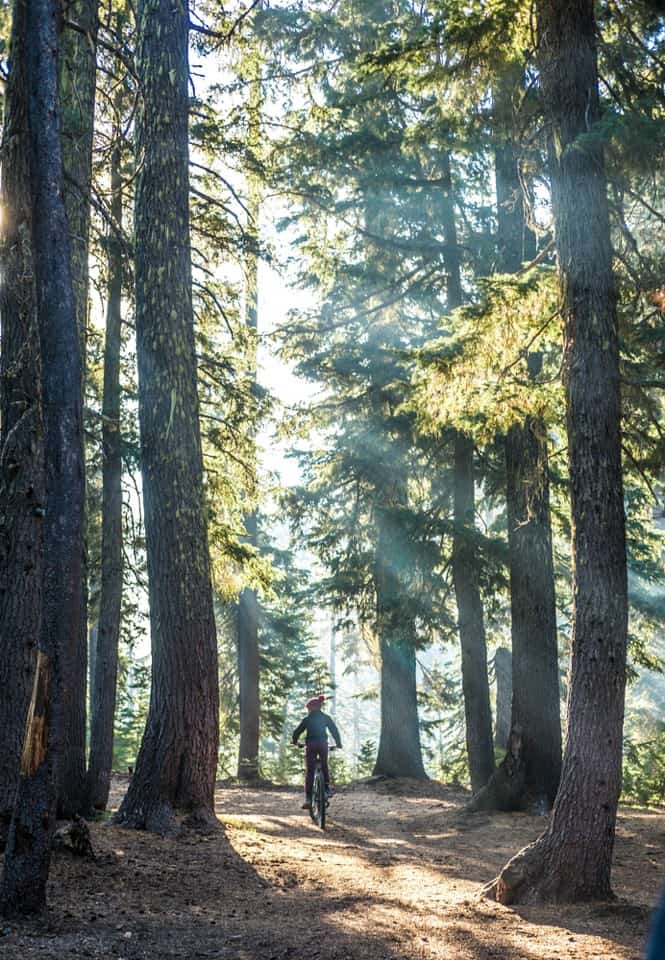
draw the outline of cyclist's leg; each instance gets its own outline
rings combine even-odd
[[[317,757],[316,744],[312,742],[306,744],[305,752],[306,766],[305,789],[305,795],[307,803],[311,800],[315,766]]]
[[[319,754],[321,761],[322,771],[324,779],[326,791],[330,791],[330,780],[328,760],[329,751],[327,742],[322,742],[319,747]]]

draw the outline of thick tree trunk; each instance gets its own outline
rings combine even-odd
[[[113,753],[113,740],[123,579],[122,510],[122,459],[120,370],[122,315],[122,250],[119,238],[110,230],[108,240],[108,267],[109,277],[105,340],[102,445],[103,450],[102,537],[100,606],[90,701],[91,705],[90,756],[88,775],[89,803],[92,809],[104,810],[108,801]],[[116,128],[116,140],[111,159],[111,212],[116,226],[122,226],[121,129]]]
[[[237,777],[242,780],[255,780],[260,777],[259,760],[260,716],[260,662],[258,629],[259,611],[256,591],[246,587],[240,595],[237,614],[237,639],[238,653],[240,738]],[[255,171],[248,170],[248,182],[247,229],[250,245],[245,265],[246,286],[245,299],[245,325],[247,329],[250,355],[250,375],[255,387],[257,382],[258,287],[258,232],[260,212],[260,189]],[[260,147],[260,116],[262,95],[261,86],[260,61],[257,50],[251,65],[250,88],[248,111],[248,147],[256,155]],[[254,549],[258,547],[256,510],[244,519],[248,542]],[[251,456],[255,488],[257,484],[255,431],[252,426],[250,440],[252,447]]]
[[[2,258],[4,279],[0,287],[0,319],[2,327],[2,348],[0,362],[0,690],[0,844],[4,842],[14,806],[27,711],[30,698],[41,617],[42,540],[45,493],[42,416],[39,390],[40,374],[39,340],[31,246],[31,213],[26,75],[26,2],[14,2],[10,50],[10,73],[5,95],[1,198],[3,214]]]
[[[551,171],[565,333],[565,377],[570,465],[574,602],[567,735],[560,786],[548,828],[535,844],[518,853],[486,891],[502,902],[577,901],[611,897],[610,875],[621,774],[627,623],[627,593],[624,515],[621,464],[619,362],[615,291],[603,157],[599,142],[585,136],[600,116],[594,10],[591,0],[539,0],[537,7],[542,88],[551,135]]]
[[[152,682],[149,715],[132,782],[116,818],[121,823],[160,832],[174,831],[176,811],[187,812],[211,823],[214,819],[214,788],[218,747],[218,665],[203,487],[191,283],[188,156],[188,4],[173,5],[169,0],[141,0],[138,7],[137,68],[143,99],[137,122],[136,150],[138,161],[135,216],[136,256],[136,315],[142,469],[152,643]]]
[[[471,803],[473,809],[536,809],[541,812],[551,808],[557,791],[561,767],[561,732],[557,634],[549,491],[549,476],[546,425],[539,419],[530,417],[523,423],[515,423],[508,431],[505,442],[507,487],[506,492],[510,572],[513,675],[513,697],[511,726],[516,735],[510,741],[507,755],[494,777]],[[515,122],[512,98],[518,91],[522,70],[512,65],[500,80],[495,97],[495,122],[498,141],[495,150],[498,238],[497,270],[502,273],[517,273],[525,256],[525,239],[531,234],[524,221],[522,190],[512,132]],[[533,353],[528,359],[530,376],[536,377],[541,358]]]
[[[376,631],[379,639],[381,662],[381,718],[379,743],[374,775],[427,779],[422,758],[417,698],[414,615],[409,611],[408,585],[413,575],[410,560],[409,538],[400,511],[406,500],[404,483],[397,481],[392,491],[384,491],[385,500],[376,510],[377,541],[375,566],[376,608]]]
[[[77,320],[84,367],[88,306],[88,247],[96,70],[97,0],[72,0],[67,9],[67,16],[84,30],[86,34],[66,27],[61,36],[60,65],[60,98],[62,105],[62,136],[65,179],[65,199],[70,235],[71,261]],[[87,620],[87,564],[84,544],[80,629],[79,635],[72,638],[72,648],[63,651],[64,743],[63,755],[58,765],[58,807],[61,817],[87,813],[86,750]]]
[[[25,32],[30,148],[31,207],[40,214],[32,218],[32,243],[42,366],[42,391],[45,435],[46,499],[41,631],[35,679],[20,767],[20,780],[6,850],[0,902],[4,914],[34,912],[44,908],[52,838],[55,825],[56,789],[55,764],[62,742],[61,652],[80,629],[81,568],[84,510],[84,472],[82,428],[81,358],[69,257],[68,228],[63,198],[63,177],[57,73],[58,50],[57,29],[60,8],[56,0],[34,0],[26,5],[24,21],[20,0],[16,6]]]
[[[494,758],[485,630],[482,603],[479,586],[478,559],[470,538],[475,531],[475,490],[473,460],[473,444],[470,438],[456,432],[454,439],[454,536],[452,562],[453,578],[458,610],[458,621],[462,659],[462,674],[465,709],[467,754],[472,788],[474,793],[487,782],[494,770]],[[457,309],[463,302],[459,249],[455,219],[449,156],[444,152],[441,158],[444,185],[441,208],[442,227],[446,246],[447,300],[449,311]]]

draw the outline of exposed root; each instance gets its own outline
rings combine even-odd
[[[113,819],[113,823],[127,829],[143,830],[166,837],[177,837],[181,829],[175,810],[168,802],[161,802],[147,810],[137,809],[126,810],[123,805]]]
[[[563,848],[555,844],[552,837],[545,831],[536,841],[520,850],[506,865],[495,879],[482,888],[481,896],[498,902],[504,905],[517,904],[532,905],[542,903],[577,903],[587,901],[612,902],[616,899],[609,886],[609,875],[606,883],[599,882],[597,877],[585,877],[578,862],[567,862],[562,856]]]
[[[165,837],[176,838],[182,834],[183,829],[193,830],[203,833],[211,833],[222,828],[220,822],[212,810],[203,806],[197,808],[187,813],[176,811],[172,805],[166,802],[162,802],[147,811],[124,811],[122,807],[113,819],[114,823],[124,828],[142,830]]]
[[[543,839],[542,837],[520,851],[509,861],[496,878],[482,888],[480,896],[507,905],[515,903],[535,903],[547,898],[540,894],[540,886],[539,881],[543,879],[545,867],[545,855]]]
[[[523,810],[528,806],[528,800],[525,795],[526,771],[523,756],[521,729],[517,726],[511,730],[507,752],[503,760],[486,785],[476,792],[464,809],[470,813],[482,810],[496,810],[508,812]]]
[[[187,815],[182,822],[182,827],[201,833],[208,834],[213,833],[222,829],[222,825],[213,812],[208,807],[200,807]]]

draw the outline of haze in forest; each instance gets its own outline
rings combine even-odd
[[[128,956],[215,956],[218,912],[222,950],[267,960],[311,951],[304,920],[289,915],[299,888],[307,895],[320,954],[413,960],[492,955],[490,923],[496,923],[498,956],[665,957],[665,910],[646,949],[647,923],[661,887],[652,853],[665,799],[663,478],[665,18],[652,0],[445,0],[434,6],[391,0],[213,2],[8,0],[0,6],[4,110],[0,179],[0,684],[0,912],[8,921],[9,959],[63,950],[40,940],[45,910],[72,949]],[[131,903],[125,889],[130,861],[145,872]],[[543,946],[536,954],[511,929],[516,917]],[[361,900],[370,918],[361,931],[355,911]],[[317,849],[322,878],[307,865]]]

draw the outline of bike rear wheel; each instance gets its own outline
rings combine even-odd
[[[325,829],[326,815],[326,808],[327,802],[325,784],[322,770],[320,764],[317,764],[315,771],[312,792],[310,812],[313,821],[323,830]]]

